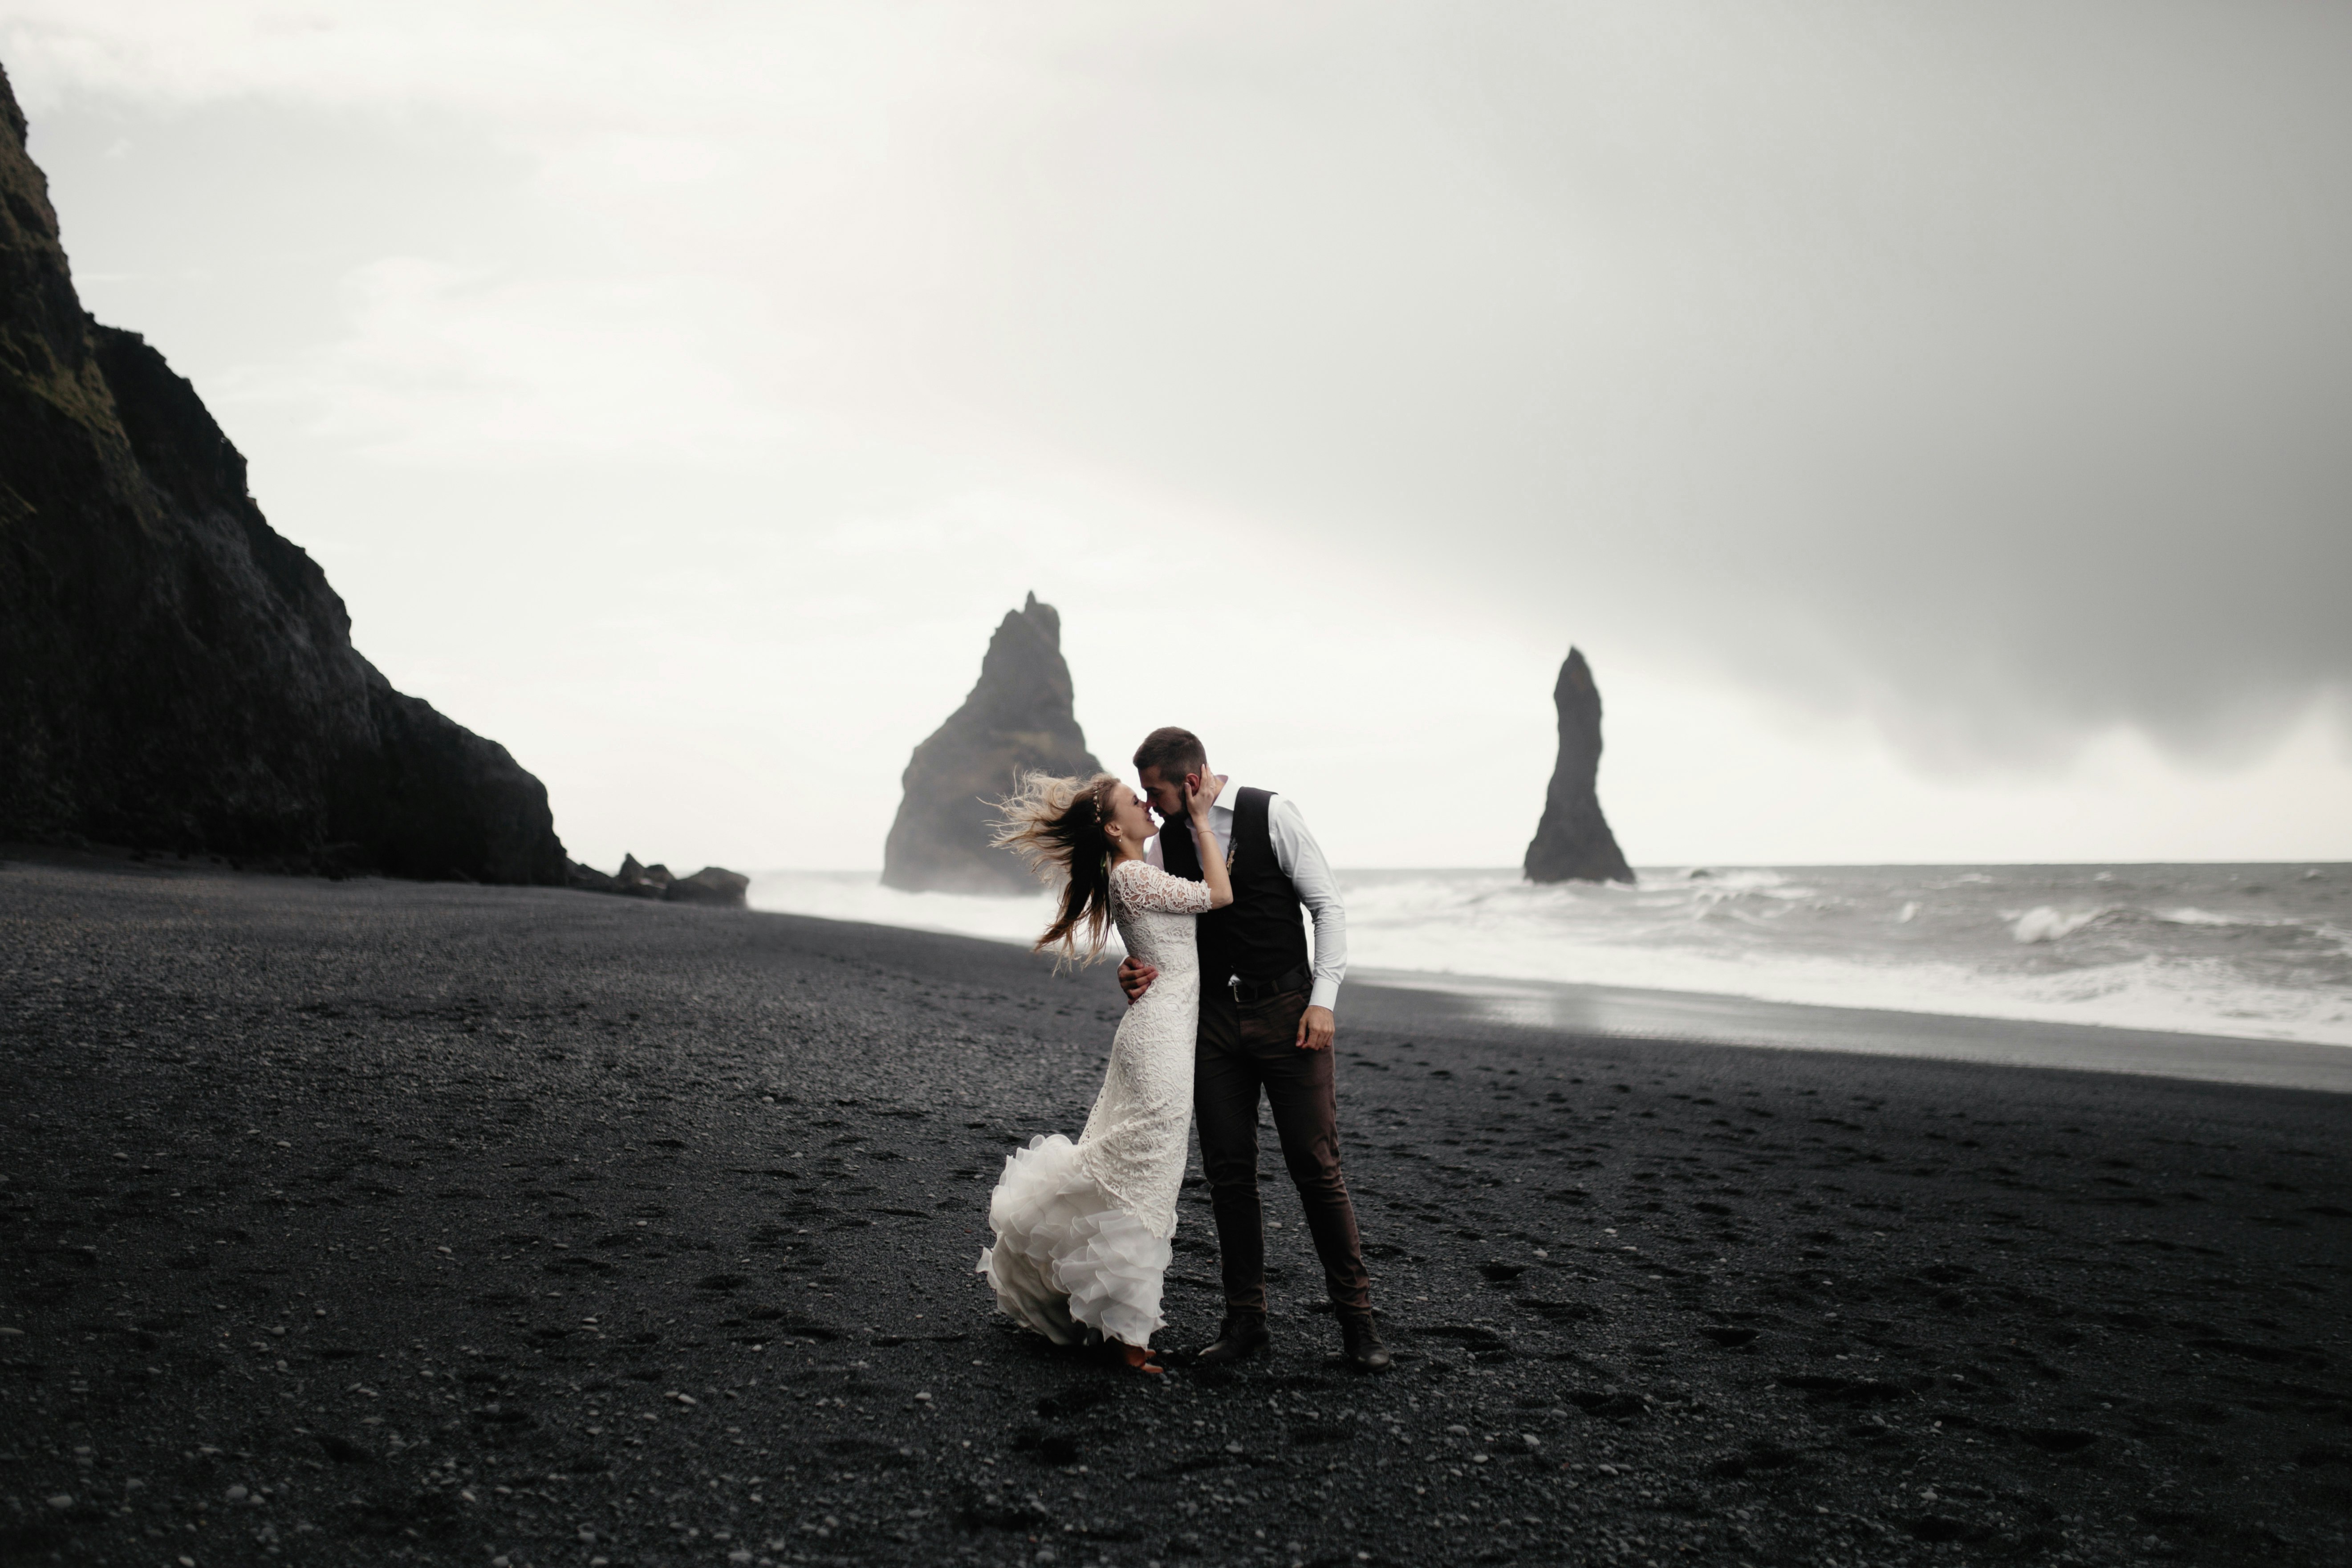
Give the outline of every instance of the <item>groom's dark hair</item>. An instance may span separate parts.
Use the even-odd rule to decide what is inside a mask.
[[[1139,775],[1145,770],[1157,770],[1163,781],[1173,784],[1187,774],[1206,772],[1206,752],[1200,739],[1189,730],[1171,726],[1155,729],[1142,741],[1132,759]]]

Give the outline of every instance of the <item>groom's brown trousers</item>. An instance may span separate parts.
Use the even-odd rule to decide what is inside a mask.
[[[1294,1044],[1309,993],[1305,987],[1241,1005],[1228,988],[1203,984],[1196,1047],[1195,1105],[1204,1173],[1210,1187],[1228,1314],[1265,1315],[1264,1223],[1258,1193],[1257,1130],[1261,1093],[1269,1106],[1286,1163],[1299,1194],[1334,1309],[1343,1321],[1370,1319],[1369,1282],[1351,1202],[1341,1172],[1337,1128],[1333,1050],[1302,1050]]]

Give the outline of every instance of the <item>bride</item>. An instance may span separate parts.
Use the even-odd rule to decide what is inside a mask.
[[[1003,1311],[1059,1344],[1116,1341],[1130,1366],[1156,1374],[1148,1339],[1163,1323],[1159,1310],[1188,1143],[1200,979],[1194,943],[1194,916],[1232,903],[1231,881],[1208,815],[1223,782],[1212,777],[1184,803],[1205,880],[1179,879],[1142,858],[1154,829],[1142,800],[1108,774],[1084,781],[1031,773],[1004,808],[996,844],[1013,847],[1041,877],[1066,879],[1056,918],[1034,946],[1087,963],[1101,955],[1107,926],[1114,922],[1129,953],[1159,968],[1160,977],[1124,1016],[1116,1033],[1103,1086],[1076,1143],[1059,1133],[1041,1134],[1009,1157],[989,1208],[996,1245],[982,1251],[977,1271],[985,1274]]]

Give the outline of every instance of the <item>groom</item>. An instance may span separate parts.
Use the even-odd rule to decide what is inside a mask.
[[[1362,1371],[1385,1371],[1391,1359],[1375,1327],[1355,1215],[1340,1168],[1334,1087],[1334,1003],[1345,969],[1345,917],[1329,868],[1295,805],[1267,791],[1228,783],[1211,810],[1211,826],[1223,849],[1234,895],[1232,905],[1201,916],[1196,930],[1202,980],[1195,1062],[1195,1113],[1219,1242],[1226,1304],[1221,1333],[1197,1358],[1211,1364],[1243,1360],[1267,1343],[1263,1226],[1257,1183],[1257,1120],[1261,1096],[1269,1103],[1286,1166],[1298,1190],[1343,1336],[1343,1356]],[[1164,823],[1182,816],[1184,793],[1210,776],[1202,742],[1189,731],[1167,726],[1148,735],[1134,756],[1141,789]],[[1195,880],[1202,877],[1197,849],[1186,833],[1161,833],[1149,857],[1175,876]],[[1130,957],[1119,966],[1118,979],[1130,1002],[1144,994],[1158,971]],[[1312,964],[1299,918],[1302,903],[1311,913],[1316,934]]]

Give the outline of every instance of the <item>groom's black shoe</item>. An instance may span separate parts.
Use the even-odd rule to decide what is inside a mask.
[[[1236,1363],[1255,1354],[1267,1344],[1270,1337],[1264,1318],[1248,1314],[1227,1314],[1216,1340],[1198,1352],[1194,1359],[1198,1363],[1223,1364]]]
[[[1366,1372],[1380,1372],[1387,1370],[1392,1365],[1391,1354],[1371,1321],[1368,1319],[1342,1321],[1343,1359],[1359,1370]]]

